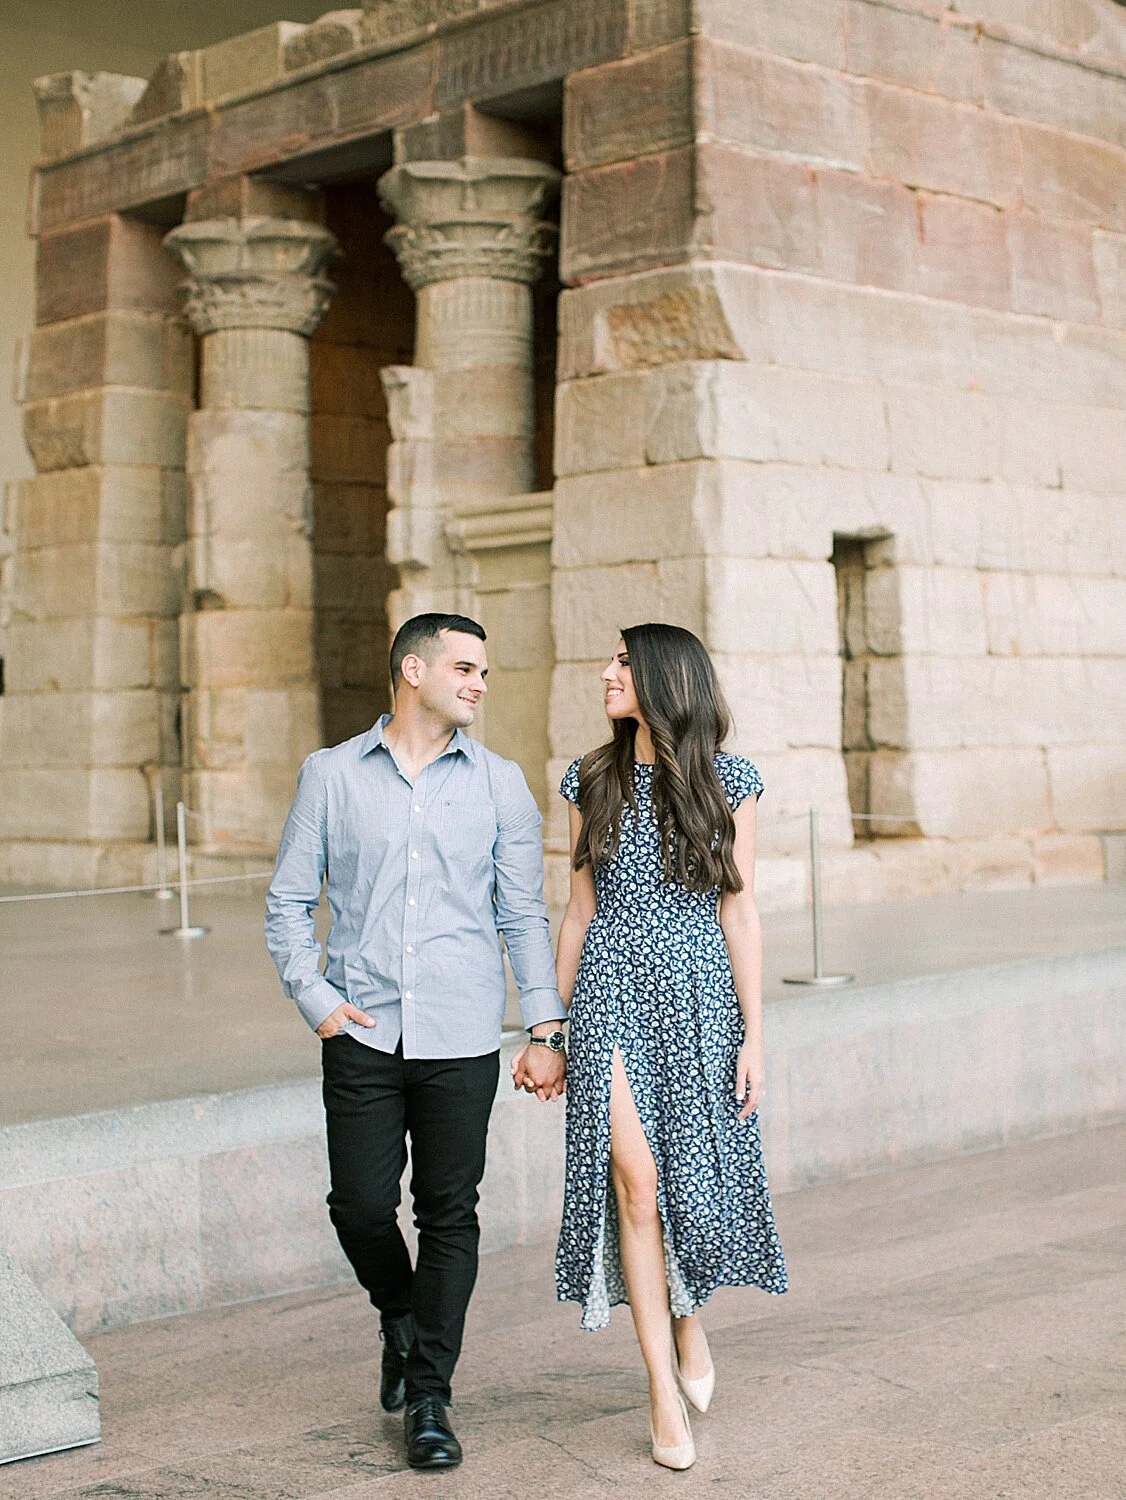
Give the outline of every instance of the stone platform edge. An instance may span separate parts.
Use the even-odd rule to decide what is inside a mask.
[[[1126,946],[1066,956],[1031,959],[831,992],[799,992],[767,1002],[768,1086],[761,1119],[772,1186],[777,1194],[825,1181],[947,1158],[1126,1120]],[[0,1127],[0,1239],[77,1333],[289,1291],[332,1286],[351,1276],[330,1230],[324,1203],[328,1180],[318,1079]],[[502,1048],[502,1071],[481,1205],[483,1251],[548,1240],[558,1226],[563,1166],[563,1110],[512,1093],[506,1065],[521,1037],[509,1033]]]

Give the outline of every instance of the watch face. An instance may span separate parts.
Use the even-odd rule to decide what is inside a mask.
[[[565,1039],[564,1035],[560,1030],[549,1035],[547,1039],[549,1047],[554,1051],[560,1051],[564,1050],[565,1044]]]

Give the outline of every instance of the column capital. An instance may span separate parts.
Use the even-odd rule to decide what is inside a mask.
[[[336,238],[321,226],[300,220],[232,217],[184,223],[165,237],[164,245],[190,272],[183,286],[185,316],[199,335],[235,328],[280,329],[308,337],[318,328],[335,287],[319,273],[337,252]]]
[[[532,285],[541,273],[544,259],[550,253],[556,230],[539,216],[557,190],[561,173],[543,162],[520,158],[487,159],[467,158],[453,161],[428,161],[400,164],[379,179],[378,190],[383,207],[400,221],[385,237],[399,261],[405,280],[416,291],[437,282],[468,278],[503,280]]]

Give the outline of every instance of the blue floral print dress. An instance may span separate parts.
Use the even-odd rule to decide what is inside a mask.
[[[628,1301],[620,1263],[616,1201],[609,1182],[611,1068],[614,1046],[620,1049],[631,1090],[658,1169],[658,1197],[672,1310],[677,1317],[693,1313],[722,1285],[754,1285],[777,1295],[787,1290],[787,1275],[768,1194],[757,1114],[739,1122],[735,1088],[736,1059],[745,1035],[726,944],[718,918],[718,891],[692,892],[677,881],[665,882],[652,806],[652,765],[635,766],[636,817],[624,808],[618,852],[595,868],[597,910],[586,935],[572,1001],[567,1092],[567,1151],[563,1218],[556,1261],[558,1299],[583,1303],[582,1328],[592,1330],[608,1325],[611,1306]],[[720,752],[715,766],[732,809],[763,790],[758,771],[748,759]],[[568,768],[559,790],[567,800],[579,804],[578,759]]]

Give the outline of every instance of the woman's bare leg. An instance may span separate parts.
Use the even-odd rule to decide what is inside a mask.
[[[689,1380],[703,1379],[711,1369],[712,1363],[706,1336],[697,1313],[687,1317],[675,1318],[673,1324],[678,1363],[682,1374]]]
[[[657,1169],[634,1102],[619,1050],[614,1048],[611,1094],[611,1143],[610,1170],[618,1206],[622,1268],[638,1339],[649,1377],[653,1433],[658,1444],[669,1447],[688,1441],[672,1364],[672,1336],[668,1289],[657,1197]]]

